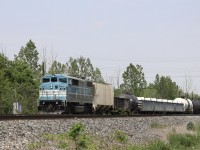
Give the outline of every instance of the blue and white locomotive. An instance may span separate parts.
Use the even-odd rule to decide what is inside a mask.
[[[113,89],[111,85],[101,84],[102,83],[97,83],[83,79],[69,76],[62,74],[47,74],[42,78],[40,87],[39,91],[39,95],[38,108],[39,112],[62,113],[93,113],[93,112],[103,108],[104,109],[110,109],[113,105],[113,96],[114,94]]]

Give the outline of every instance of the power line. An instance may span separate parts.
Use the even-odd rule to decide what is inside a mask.
[[[196,75],[198,76],[169,76],[172,78],[185,78],[189,77],[194,78],[200,78],[200,75]],[[104,78],[118,78],[122,79],[123,77],[110,76],[106,77],[104,75]],[[152,76],[145,76],[145,78],[155,78],[155,75],[154,77]]]
[[[123,58],[111,57],[100,57],[96,56],[98,57],[93,56],[91,57],[86,57],[82,56],[80,57],[87,58],[97,61],[116,61],[133,62],[138,62],[136,63],[141,62],[139,63],[146,62],[151,63],[158,62],[162,62],[160,63],[165,62],[166,63],[181,62],[179,63],[184,62],[200,62],[200,57],[181,57],[173,58],[161,57],[157,58],[159,57],[151,58],[153,57],[149,58],[138,58],[140,57],[134,58],[135,57],[131,58],[125,58],[121,59]],[[78,58],[81,56],[73,56],[75,57],[71,57],[74,58]]]
[[[105,58],[107,57],[102,58],[98,57],[90,57],[90,59],[102,61],[119,61],[134,62],[147,62],[151,63],[158,62],[165,62],[169,63],[178,62],[200,62],[200,58],[198,57],[188,58],[190,57],[186,58],[130,58],[132,59],[128,58],[127,59],[115,58],[107,58],[109,57]]]

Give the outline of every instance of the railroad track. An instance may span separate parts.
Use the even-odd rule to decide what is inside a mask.
[[[195,115],[197,114],[167,114],[163,115],[157,114],[145,114],[125,115],[67,115],[61,114],[63,115],[51,114],[38,114],[36,115],[0,115],[0,121],[9,120],[32,120],[49,119],[68,119],[85,118],[113,118],[135,117],[154,117],[171,116],[200,116],[199,114]]]
[[[133,115],[129,116],[121,115],[69,115],[61,114],[63,115],[59,114],[40,114],[36,115],[0,115],[0,121],[3,120],[32,120],[49,119],[68,119],[85,118],[109,118],[126,117],[133,117]],[[134,117],[141,117],[141,115],[134,115]]]

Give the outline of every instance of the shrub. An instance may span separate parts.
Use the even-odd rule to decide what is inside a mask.
[[[78,124],[74,124],[70,129],[68,133],[69,137],[71,137],[73,140],[77,139],[78,136],[84,131],[84,127],[82,123],[76,123]]]
[[[114,138],[121,143],[127,143],[128,139],[128,136],[123,132],[119,130],[117,130],[116,132],[115,130]]]
[[[178,149],[191,147],[195,147],[197,145],[199,141],[197,136],[196,135],[186,134],[173,134],[169,136],[169,143],[173,148]]]
[[[170,150],[170,146],[163,141],[159,140],[157,140],[153,141],[153,142],[148,145],[150,146],[147,146],[147,149],[150,150]]]
[[[81,123],[76,123],[78,124],[74,124],[70,129],[68,132],[68,134],[69,138],[73,140],[75,145],[75,148],[76,150],[89,149],[91,150],[96,148],[94,144],[93,144],[91,139],[93,138],[91,137],[84,132],[85,130],[85,128],[83,124]]]
[[[195,126],[193,122],[189,121],[191,122],[188,122],[186,127],[188,131],[189,130],[195,130]]]

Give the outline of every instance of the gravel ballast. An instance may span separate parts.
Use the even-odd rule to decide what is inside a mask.
[[[89,134],[96,135],[102,137],[108,136],[112,133],[117,130],[121,130],[127,134],[130,142],[134,144],[142,143],[150,141],[157,138],[165,140],[166,139],[166,135],[175,130],[178,132],[183,133],[188,132],[186,129],[187,122],[200,123],[200,116],[165,116],[163,117],[144,117],[138,118],[140,117],[129,118],[131,117],[123,118],[109,118],[77,119],[68,119],[46,120],[22,120],[4,121],[0,121],[0,149],[7,150],[19,150],[28,149],[28,144],[42,140],[41,135],[45,133],[57,134],[66,132],[74,123],[82,122],[85,126],[86,132],[91,133]],[[165,129],[157,129],[150,127],[153,122],[159,123],[160,124],[165,125]]]

